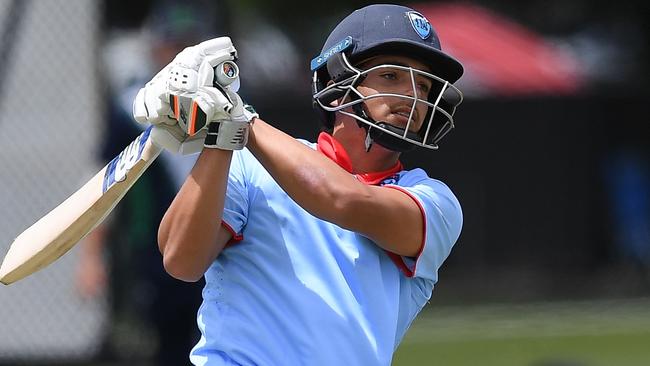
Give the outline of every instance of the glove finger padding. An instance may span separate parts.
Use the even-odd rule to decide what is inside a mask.
[[[191,93],[196,92],[198,85],[198,72],[190,68],[185,67],[181,65],[172,65],[169,71],[167,84],[169,93],[179,95],[186,93]]]
[[[231,100],[222,92],[218,88],[200,86],[196,93],[181,95],[170,95],[170,103],[173,114],[181,128],[190,136],[195,134],[206,126],[207,122],[217,120],[229,118],[227,114],[233,107]]]
[[[237,57],[237,52],[232,43],[231,39],[228,37],[220,37],[208,40],[195,45],[186,48],[177,55],[171,63],[172,64],[180,65],[198,71],[200,66],[206,59],[211,60],[213,66],[215,66],[226,59],[235,60]],[[221,57],[227,57],[219,61],[216,61]]]
[[[228,113],[232,111],[234,107],[233,102],[237,103],[241,106],[241,100],[237,94],[232,92],[226,91],[227,95],[217,88],[200,86],[196,93],[187,93],[182,96],[174,95],[170,95],[170,103],[172,112],[177,121],[177,125],[174,126],[173,133],[166,131],[168,136],[164,139],[172,138],[176,138],[179,143],[187,144],[190,141],[195,141],[195,148],[187,148],[190,153],[201,147],[203,139],[198,137],[194,138],[195,135],[203,130],[208,121],[221,120],[226,120],[232,118]],[[174,148],[173,152],[179,152],[179,148],[171,143],[165,142],[163,144],[170,148]],[[231,99],[236,96],[235,100]],[[186,152],[181,151],[184,155]]]
[[[182,131],[188,135],[193,135],[205,126],[207,122],[206,115],[194,100],[195,93],[189,94],[188,92],[188,96],[170,95],[170,99],[169,103],[171,107],[172,113],[178,125]]]
[[[168,103],[169,94],[167,87],[167,75],[169,66],[162,70],[149,82],[144,87],[139,90],[133,103],[133,115],[135,120],[140,123],[160,124],[161,123],[172,125],[177,122],[171,117],[171,109]]]

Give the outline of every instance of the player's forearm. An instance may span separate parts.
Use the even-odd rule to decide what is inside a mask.
[[[354,211],[349,209],[354,203],[368,194],[367,188],[354,177],[325,156],[297,141],[292,137],[258,119],[251,127],[251,135],[248,146],[251,151],[292,199],[313,215],[347,228],[350,220],[348,213]]]
[[[215,149],[204,149],[191,172],[164,216],[159,229],[158,237],[159,247],[162,254],[165,268],[170,275],[179,279],[187,281],[195,281],[201,278],[207,268],[223,249],[225,243],[220,243],[217,239],[223,211],[228,172],[232,155],[231,151]]]

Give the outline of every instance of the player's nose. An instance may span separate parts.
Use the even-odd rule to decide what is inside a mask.
[[[426,96],[423,90],[418,90],[416,85],[414,85],[410,78],[408,78],[402,82],[400,86],[401,94],[410,97],[421,99],[426,99]]]

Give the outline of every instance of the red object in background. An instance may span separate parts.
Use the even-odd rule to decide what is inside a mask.
[[[541,36],[507,18],[479,6],[468,4],[416,4],[411,7],[420,12],[428,19],[439,36],[444,50],[459,60],[465,66],[465,73],[461,82],[470,94],[519,95],[543,94],[562,95],[575,94],[585,82],[580,74],[580,62],[569,53],[552,45]]]

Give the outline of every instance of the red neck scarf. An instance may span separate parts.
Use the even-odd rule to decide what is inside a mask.
[[[342,168],[351,173],[352,173],[352,165],[349,156],[342,145],[328,133],[322,132],[318,135],[317,146],[317,150],[338,164]],[[398,160],[395,165],[387,170],[354,175],[362,182],[371,185],[375,185],[403,170],[403,164]]]

